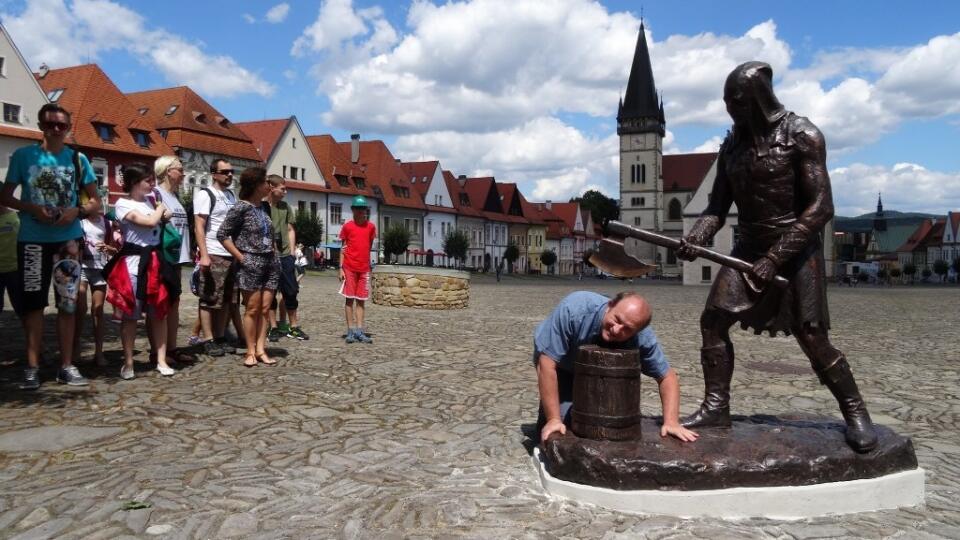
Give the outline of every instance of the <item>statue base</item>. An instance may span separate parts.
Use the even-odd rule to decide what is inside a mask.
[[[640,441],[602,441],[583,439],[570,435],[552,437],[533,453],[543,487],[548,493],[621,511],[693,517],[800,519],[822,515],[862,512],[922,504],[924,499],[924,471],[918,468],[911,440],[878,425],[879,446],[870,453],[857,454],[844,442],[844,424],[829,420],[783,419],[769,416],[735,417],[732,428],[707,428],[698,430],[701,439],[694,443],[683,443],[673,438],[659,438],[659,427],[653,418],[644,418]]]

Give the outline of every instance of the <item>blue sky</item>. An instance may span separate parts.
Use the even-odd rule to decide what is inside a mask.
[[[88,61],[97,62],[124,92],[189,83],[234,122],[296,115],[308,134],[329,133],[342,140],[359,131],[364,139],[383,138],[403,160],[436,158],[457,174],[494,174],[500,180],[518,182],[529,198],[560,200],[592,187],[617,195],[616,101],[625,86],[640,16],[640,2],[568,0],[474,0],[451,3],[326,0],[321,1],[145,2],[109,0],[0,0],[0,18],[34,69],[43,61],[56,68]],[[919,10],[901,2],[647,2],[643,10],[657,84],[667,105],[667,153],[715,150],[729,123],[720,101],[723,76],[739,62],[758,58],[773,64],[778,94],[787,107],[814,120],[827,136],[835,198],[840,214],[856,214],[874,207],[878,190],[889,208],[943,213],[960,208],[960,69],[960,2],[926,1]]]

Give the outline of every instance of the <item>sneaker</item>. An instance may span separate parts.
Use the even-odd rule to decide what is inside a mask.
[[[40,382],[38,374],[38,368],[31,368],[29,367],[24,369],[24,377],[23,381],[20,385],[19,388],[23,390],[37,390],[40,386]]]
[[[287,335],[291,328],[287,322],[285,321],[279,321],[278,324],[278,328],[280,332],[284,335]]]
[[[202,337],[198,336],[190,336],[188,340],[188,345],[192,347],[192,346],[196,346],[200,344],[204,341]]]
[[[292,338],[300,340],[310,340],[309,336],[298,326],[296,327],[291,327],[285,336]]]
[[[277,327],[271,327],[268,332],[267,337],[270,342],[278,342],[285,334],[281,332],[281,330]]]
[[[346,335],[345,340],[347,344],[351,344],[356,342],[357,340],[356,331],[353,329],[349,329]]]
[[[135,370],[131,367],[128,368],[125,364],[122,368],[121,366],[120,375],[121,379],[126,380],[131,380],[135,378]]]
[[[224,350],[220,346],[215,340],[210,340],[203,342],[203,350],[206,355],[213,357],[217,357],[224,356]]]
[[[237,348],[228,341],[226,337],[222,337],[220,338],[215,338],[214,343],[218,346],[224,354],[236,354]]]
[[[355,333],[356,340],[359,342],[369,344],[373,342],[372,338],[368,334],[364,333],[361,329],[357,329]]]
[[[174,369],[168,366],[162,366],[158,365],[156,369],[161,375],[166,377],[174,375],[176,372]]]
[[[87,386],[90,382],[81,375],[78,369],[75,366],[71,365],[58,371],[57,382],[60,383],[72,386]]]

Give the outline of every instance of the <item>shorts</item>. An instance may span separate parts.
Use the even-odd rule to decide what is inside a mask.
[[[103,274],[101,269],[87,267],[83,267],[83,272],[81,278],[81,280],[87,283],[91,287],[103,287],[107,286],[107,282]]]
[[[216,255],[209,255],[211,262],[210,267],[206,269],[201,268],[198,286],[200,308],[219,310],[232,303],[234,295],[234,284],[236,273],[233,258]]]
[[[365,300],[369,299],[369,272],[361,272],[345,269],[343,269],[345,278],[340,287],[339,293],[345,297],[350,299]]]
[[[295,258],[292,256],[284,256],[279,259],[280,270],[279,279],[279,290],[287,310],[296,310],[298,307],[298,299],[299,285],[297,281],[297,273],[295,265]]]
[[[17,242],[18,268],[18,286],[22,287],[18,316],[48,307],[49,288],[56,266],[57,280],[55,295],[58,309],[70,314],[76,309],[76,295],[82,273],[79,260],[82,247],[82,238],[58,242]]]
[[[243,291],[270,290],[277,290],[280,277],[280,265],[274,252],[267,253],[244,253],[243,262],[239,264],[236,274],[237,288]]]

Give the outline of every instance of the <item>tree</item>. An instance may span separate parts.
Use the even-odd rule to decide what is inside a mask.
[[[458,229],[449,231],[443,240],[442,247],[445,254],[455,260],[460,262],[461,268],[464,263],[466,258],[470,240],[466,231]]]
[[[879,284],[882,284],[887,281],[887,278],[889,274],[886,268],[880,268],[877,273],[877,279]]]
[[[921,274],[923,278],[925,281],[931,277],[932,273],[930,269],[925,267],[922,271]]]
[[[579,197],[573,198],[569,202],[579,202],[581,207],[590,211],[593,220],[595,224],[599,225],[609,220],[615,220],[619,219],[619,202],[611,198],[596,190],[588,190]]]
[[[960,274],[960,257],[957,257],[953,262],[952,266],[953,270],[956,274]]]
[[[510,242],[504,252],[503,258],[507,260],[510,270],[512,274],[514,264],[518,259],[520,255],[519,248],[512,242]]]
[[[913,276],[917,273],[917,269],[915,265],[911,263],[907,263],[903,269],[903,274],[910,278],[911,284],[913,280]]]
[[[410,232],[401,224],[394,224],[383,233],[383,248],[388,261],[390,261],[390,255],[394,255],[394,263],[398,256],[406,252],[410,241]]]
[[[944,282],[950,266],[946,261],[938,259],[934,263],[933,270],[940,278],[942,283]]]
[[[895,280],[900,278],[902,274],[901,270],[900,269],[895,267],[890,270],[890,276]]]
[[[552,267],[557,261],[557,257],[555,253],[551,250],[546,250],[541,253],[540,259],[543,264],[548,267]]]
[[[322,221],[318,215],[309,211],[302,211],[295,214],[293,225],[295,230],[298,243],[302,243],[306,247],[313,249],[323,241],[323,225]]]
[[[862,283],[868,283],[869,281],[869,274],[865,271],[861,270],[858,274],[857,277],[858,281]]]

